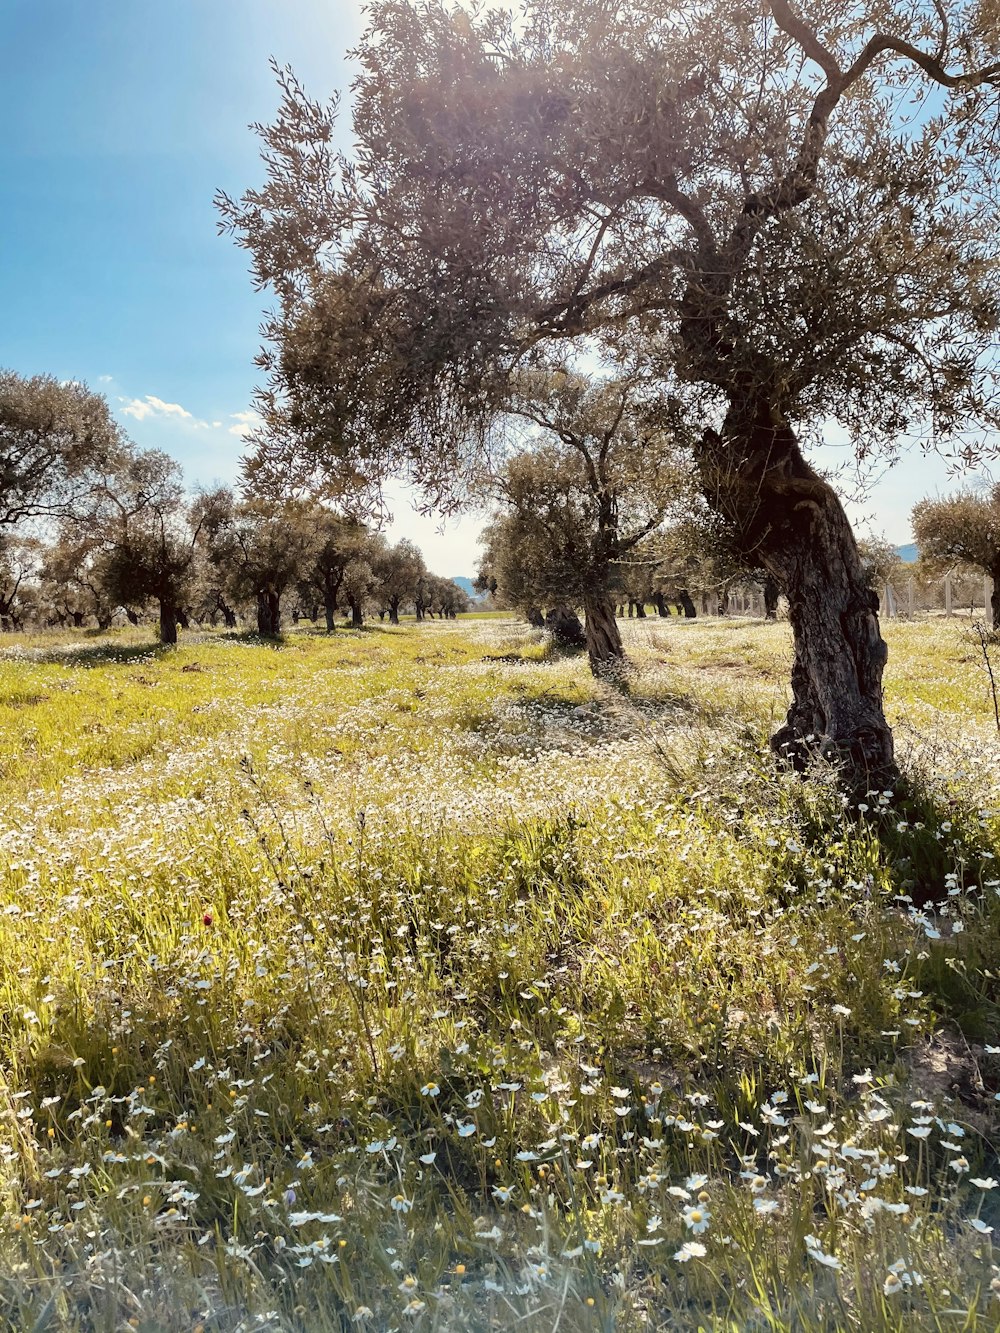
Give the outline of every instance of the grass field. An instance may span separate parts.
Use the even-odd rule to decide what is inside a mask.
[[[784,709],[790,644],[787,626],[744,622],[625,622],[638,672],[626,696],[592,681],[584,659],[554,656],[543,637],[507,621],[473,620],[323,634],[297,630],[275,647],[241,636],[193,636],[163,653],[135,630],[103,638],[4,638],[0,659],[0,1309],[10,1330],[371,1330],[996,1330],[1000,1314],[990,1232],[1000,1220],[1000,746],[983,659],[958,625],[892,625],[887,700],[909,789],[846,806],[827,773],[807,782],[775,772],[764,742]]]

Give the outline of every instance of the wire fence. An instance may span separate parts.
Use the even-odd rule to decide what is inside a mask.
[[[984,621],[987,627],[993,628],[992,606],[993,582],[989,577],[950,573],[940,577],[930,578],[904,574],[881,586],[879,593],[879,615],[886,620],[911,620],[939,617]],[[699,614],[711,616],[722,615],[762,619],[766,613],[764,598],[759,586],[749,584],[730,587],[725,603],[715,592],[702,593],[698,608]],[[786,613],[786,604],[782,598],[778,614]]]

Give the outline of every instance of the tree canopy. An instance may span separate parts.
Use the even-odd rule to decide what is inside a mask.
[[[641,379],[627,376],[611,380],[591,379],[562,370],[521,372],[514,381],[509,414],[531,428],[523,449],[507,460],[492,477],[490,492],[501,513],[489,529],[481,578],[498,581],[508,599],[524,608],[563,605],[584,607],[586,640],[592,669],[597,674],[623,661],[624,651],[614,615],[614,585],[622,561],[674,511],[692,504],[689,461],[684,456],[672,412]]]
[[[255,279],[278,295],[261,364],[268,376],[251,468],[261,474],[321,475],[343,487],[408,472],[433,503],[446,504],[466,463],[483,448],[522,368],[564,356],[642,354],[692,423],[699,483],[740,549],[787,593],[796,644],[792,710],[774,745],[794,758],[813,742],[850,763],[863,782],[891,780],[895,766],[880,693],[885,651],[857,547],[835,492],[804,458],[798,439],[834,416],[864,451],[922,432],[974,452],[967,434],[995,421],[992,338],[998,320],[991,176],[976,169],[977,130],[999,72],[996,29],[972,2],[889,3],[847,10],[826,0],[671,4],[642,0],[614,9],[585,0],[536,0],[518,17],[494,9],[474,17],[438,2],[373,4],[353,90],[352,153],[335,151],[337,105],[313,102],[286,70],[278,118],[262,132],[268,180],[238,201],[220,198],[224,224],[251,253]]]
[[[963,491],[948,497],[922,499],[913,509],[912,524],[922,563],[931,570],[946,571],[957,565],[970,567],[991,577],[994,581],[992,611],[994,626],[1000,626],[1000,484],[984,492]]]
[[[8,370],[0,370],[0,529],[35,517],[63,517],[77,515],[92,502],[99,473],[120,459],[126,446],[104,398],[76,382],[62,383],[48,375],[25,377]]]

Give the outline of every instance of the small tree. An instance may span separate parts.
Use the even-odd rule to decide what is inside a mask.
[[[506,602],[520,608],[534,624],[539,620],[538,608],[550,609],[584,607],[586,641],[592,670],[598,675],[625,657],[612,604],[613,557],[622,553],[606,539],[584,471],[583,462],[575,452],[548,443],[510,459],[495,485],[504,507],[484,533],[484,551],[478,581],[495,586]]]
[[[400,605],[414,603],[420,582],[426,571],[422,554],[412,541],[403,539],[393,546],[386,547],[374,566],[378,582],[378,596],[388,611],[390,623],[399,625]]]
[[[365,610],[379,587],[379,578],[368,558],[377,559],[380,553],[371,546],[359,547],[345,566],[341,586],[342,594],[351,613],[351,628],[359,629],[363,626]]]
[[[39,586],[43,602],[49,605],[54,620],[80,628],[91,615],[102,630],[110,627],[117,602],[109,593],[104,580],[103,564],[105,549],[100,535],[93,529],[87,531],[75,522],[64,522],[58,526],[54,540],[43,546],[40,553]]]
[[[958,564],[981,571],[993,580],[991,613],[993,626],[1000,626],[1000,484],[983,493],[964,491],[950,497],[921,500],[912,511],[912,524],[922,563],[929,569],[942,573]]]
[[[339,597],[348,565],[366,546],[369,534],[366,528],[357,520],[343,516],[318,503],[307,509],[315,528],[315,538],[307,565],[304,582],[316,590],[323,605],[327,632],[333,632]]]
[[[518,600],[526,607],[542,602],[550,606],[557,587],[562,590],[558,602],[584,607],[586,640],[591,667],[595,675],[622,661],[625,654],[613,611],[616,570],[640,541],[661,525],[671,507],[680,504],[685,488],[672,416],[637,378],[592,381],[561,369],[520,373],[513,388],[510,415],[532,427],[531,449],[514,456],[494,476],[491,489],[497,501],[516,521],[506,529],[508,552],[514,542],[530,562]],[[508,562],[504,575],[510,585],[514,572]]]
[[[195,507],[196,521],[206,533],[208,559],[222,574],[225,586],[236,603],[250,600],[255,603],[258,631],[262,636],[275,637],[280,633],[282,595],[299,580],[312,564],[317,537],[307,506],[291,502],[272,504],[262,499],[236,500],[230,491],[221,490],[200,498]]]
[[[464,589],[453,580],[430,574],[429,579],[428,606],[442,618],[455,619],[459,614],[468,610],[471,604],[468,596]]]
[[[27,619],[38,613],[39,593],[37,578],[41,544],[37,539],[8,537],[0,541],[0,630],[21,629]]]
[[[137,608],[152,600],[157,603],[160,641],[165,645],[176,645],[178,626],[194,587],[196,546],[203,517],[200,512],[192,523],[178,464],[160,450],[137,453],[104,487],[102,528],[105,550],[101,566],[100,579],[111,603]]]

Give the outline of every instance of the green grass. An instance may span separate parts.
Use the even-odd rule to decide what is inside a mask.
[[[297,629],[276,646],[238,635],[191,636],[164,653],[134,630],[106,637],[5,638],[0,665],[0,1302],[9,1329],[417,1329],[994,1330],[1000,1317],[990,1231],[999,1217],[997,1142],[1000,1065],[998,741],[985,671],[962,630],[946,623],[891,626],[887,697],[910,790],[846,808],[828,773],[807,782],[775,772],[764,742],[785,704],[790,644],[786,625],[710,621],[626,624],[638,671],[626,695],[593,682],[583,658],[553,654],[545,636],[495,618],[323,634]]]

